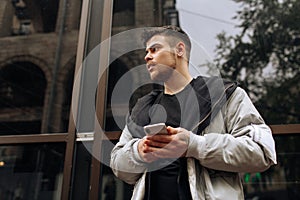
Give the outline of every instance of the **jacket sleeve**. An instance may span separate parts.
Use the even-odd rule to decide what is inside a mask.
[[[138,147],[137,147],[139,139],[137,138],[133,138],[126,125],[123,131],[119,141],[113,149],[111,153],[111,157],[110,166],[115,175],[121,179],[129,184],[135,184],[136,182],[146,170],[145,164],[142,160],[142,159],[139,155],[138,151]]]
[[[224,132],[220,133],[211,132],[201,136],[190,133],[190,140],[187,152],[187,157],[193,157],[199,160],[201,165],[208,168],[225,171],[236,172],[254,172],[263,171],[269,168],[271,165],[276,164],[276,160],[275,145],[270,128],[266,125],[244,90],[238,87],[228,100],[227,103],[223,109],[223,120],[214,119],[212,123],[219,125],[224,124]]]

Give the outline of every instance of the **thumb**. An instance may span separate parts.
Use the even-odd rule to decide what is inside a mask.
[[[167,127],[168,133],[172,135],[173,134],[177,134],[178,132],[178,128],[174,128],[170,126]]]

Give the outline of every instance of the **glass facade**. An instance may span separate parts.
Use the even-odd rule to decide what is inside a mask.
[[[65,144],[61,143],[53,144],[46,143],[44,144],[36,144],[14,145],[0,145],[0,172],[1,176],[0,183],[0,193],[1,199],[46,199],[51,200],[58,199],[61,195],[61,188],[63,177],[63,172],[65,152]]]
[[[81,0],[71,1],[68,5],[63,1],[56,0],[52,1],[20,0],[5,0],[0,2],[0,10],[1,14],[0,21],[0,45],[1,49],[0,66],[0,135],[17,134],[25,134],[52,133],[67,132],[71,101],[73,80],[75,68],[76,50],[78,38],[81,4]]]
[[[71,199],[78,200],[84,199],[88,199],[89,185],[90,177],[91,156],[90,149],[91,151],[92,142],[85,142],[84,144],[80,142],[77,143],[76,151],[75,164],[74,173],[73,184],[72,182],[73,187],[72,192]]]
[[[116,58],[115,54],[120,48],[115,48],[114,41],[109,53],[114,60],[110,63],[107,98],[106,124],[105,131],[117,131],[123,129],[127,112],[137,99],[158,86],[147,84],[149,77],[147,71],[142,69],[145,63],[144,58],[145,54],[142,48],[129,51]],[[245,199],[295,199],[299,198],[299,175],[298,171],[299,165],[297,158],[300,150],[297,146],[297,134],[295,135],[275,135],[278,160],[278,165],[272,167],[264,173],[249,173],[241,174],[243,181],[245,191]],[[241,77],[236,77],[242,87],[244,87],[252,99],[261,114],[269,125],[276,124],[295,124],[299,123],[300,116],[297,110],[299,101],[297,89],[299,84],[298,76],[294,75],[286,82],[282,81],[285,76],[281,76],[282,80],[278,81],[278,76],[272,80],[276,73],[275,69],[270,68],[270,63],[267,62],[268,68],[262,70],[265,72],[261,74],[255,74],[260,76],[259,87],[252,89],[256,84],[250,84],[251,80],[247,80],[247,73],[251,73],[250,70],[242,72]],[[119,14],[119,2],[115,0],[113,13],[112,36],[113,42],[115,34],[126,34],[126,31],[140,27],[157,26],[165,25],[170,23],[172,15],[166,14],[171,10],[175,10],[175,5],[173,1],[165,1],[165,5],[156,5],[157,1],[149,2],[136,2],[135,7],[131,7],[131,12],[136,12],[135,26],[131,26],[131,19],[126,22],[122,21],[129,18],[124,17],[117,22]],[[212,63],[215,58],[207,59],[211,56],[203,55],[207,60],[195,58],[193,53],[190,65],[192,75],[218,75],[223,73],[222,69],[216,70],[219,67]],[[179,12],[175,12],[177,21],[173,19],[174,23],[187,28],[191,35],[193,40],[197,39],[194,28],[183,23],[187,21],[184,17],[181,8]],[[219,24],[212,22],[219,20],[214,17],[209,25],[199,20],[199,26],[203,25],[208,33],[210,26]],[[141,9],[139,14],[139,3],[148,5],[149,11]],[[126,93],[132,94],[129,104],[127,98],[118,98],[117,92],[121,97],[126,97]],[[131,44],[137,43],[140,38],[135,37],[134,41],[126,40]],[[178,21],[178,15],[182,14],[182,21]],[[197,43],[198,41],[194,41],[195,48],[199,50]],[[179,1],[180,7],[183,7],[183,1]],[[203,49],[200,49],[199,56],[203,54]],[[197,13],[189,13],[196,17]],[[293,69],[293,74],[296,74],[297,70]],[[298,64],[295,61],[293,68]],[[204,18],[209,18],[209,16],[201,16]],[[145,15],[147,20],[143,21]],[[189,21],[186,23],[195,24]],[[223,76],[230,79],[230,76]],[[254,77],[252,81],[257,81]],[[126,78],[126,83],[122,81]],[[299,48],[295,44],[295,48]]]
[[[298,199],[300,194],[299,195],[300,187],[299,182],[300,176],[299,147],[299,134],[293,135],[275,136],[278,164],[272,167],[266,171],[261,173],[247,173],[243,174],[243,181],[245,189],[245,198],[248,199],[258,198],[259,199]]]
[[[62,199],[69,195],[63,187],[70,188],[66,176],[70,165],[68,160],[72,160],[72,138],[71,133],[75,130],[68,126],[73,123],[70,119],[72,95],[73,82],[74,78],[82,4],[81,0],[68,1],[60,0],[47,1],[29,0],[2,0],[0,4],[0,115],[0,171],[1,175],[0,182],[0,198],[6,200],[49,199]]]
[[[221,7],[236,5],[230,16],[237,15],[238,4],[243,14],[237,21],[229,22],[222,18],[222,13],[216,14],[215,6],[200,4],[193,7],[185,0],[114,0],[57,0],[49,1],[27,0],[2,0],[0,4],[0,170],[0,199],[18,199],[84,199],[123,200],[131,198],[133,186],[125,183],[113,175],[109,165],[111,149],[117,142],[124,127],[126,114],[140,97],[162,85],[151,83],[144,61],[145,49],[139,35],[144,28],[171,24],[181,26],[191,36],[193,48],[190,65],[192,75],[215,75],[238,81],[248,93],[265,120],[273,129],[279,163],[263,173],[241,173],[245,191],[245,199],[300,199],[299,146],[300,122],[299,107],[299,23],[294,23],[299,17],[299,12],[295,12],[300,5],[298,1],[273,1],[272,7],[273,13],[267,12],[271,5],[259,0],[250,5],[224,0]],[[242,33],[242,26],[233,34],[222,34],[223,24],[242,25],[242,21],[247,19],[252,29],[245,28],[243,40],[233,37]],[[259,12],[261,7],[266,9],[262,12],[247,18],[247,10]],[[215,42],[210,46],[205,42],[210,38]],[[197,12],[197,6],[208,8]],[[262,16],[270,16],[271,23]],[[228,48],[234,44],[241,44],[235,48]],[[211,49],[215,49],[215,53],[206,53]],[[253,4],[258,8],[253,10]]]

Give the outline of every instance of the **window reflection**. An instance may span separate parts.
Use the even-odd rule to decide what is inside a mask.
[[[245,173],[242,175],[244,184],[245,194],[246,199],[292,199],[299,199],[300,195],[300,186],[299,182],[300,178],[300,143],[299,136],[287,135],[283,136],[276,136],[275,139],[276,143],[277,151],[278,164],[272,167],[266,171],[261,173]]]
[[[104,200],[130,200],[132,196],[133,186],[126,183],[117,178],[113,173],[111,169],[107,164],[109,163],[110,157],[110,153],[113,147],[111,144],[112,143],[116,144],[117,141],[103,141],[102,153],[104,162],[101,166],[101,170],[102,174],[100,182],[101,187],[99,193],[100,191],[99,199]]]
[[[84,143],[78,142],[77,141],[76,146],[75,163],[74,168],[74,172],[72,184],[72,195],[71,199],[73,200],[77,200],[88,199],[90,180],[91,161],[92,159],[91,151],[92,147],[92,142],[82,142]]]
[[[62,184],[62,178],[65,150],[65,144],[31,144],[29,145],[22,145],[0,146],[0,193],[1,199],[15,199],[21,200],[30,199],[38,199],[42,200],[47,199],[57,199],[60,197]]]
[[[125,125],[125,119],[126,111],[130,109],[132,105],[136,102],[138,98],[148,93],[153,89],[160,87],[156,85],[145,84],[145,80],[149,80],[150,78],[146,70],[137,72],[128,72],[134,68],[145,64],[144,55],[145,57],[145,49],[138,49],[128,52],[112,61],[109,67],[109,72],[107,96],[106,121],[105,130],[110,131],[114,131],[122,129]],[[138,1],[122,0],[116,0],[113,5],[113,14],[112,31],[111,35],[114,35],[123,31],[129,30],[140,27],[160,26],[169,24],[178,25],[178,16],[174,0],[160,1],[155,0],[151,1],[145,0]],[[114,105],[111,101],[112,94],[118,82],[125,75],[130,76],[126,85],[121,85],[122,89],[117,88],[123,92],[131,94],[132,93],[130,102],[125,102],[125,98],[114,99]],[[118,54],[118,49],[112,48],[110,53],[110,57],[115,57],[114,55]],[[118,112],[113,115],[112,110],[112,106],[117,107]],[[132,92],[132,88],[137,86],[141,86],[136,91]],[[128,43],[128,41],[119,41],[122,42]],[[136,38],[136,42],[140,38]],[[121,98],[122,94],[119,95]]]
[[[67,132],[69,119],[72,90],[76,56],[76,52],[81,8],[81,0],[71,1],[66,4],[59,0],[5,0],[7,1],[0,1],[0,45],[1,52],[0,57],[0,135],[19,134],[56,133]]]
[[[44,100],[46,89],[46,81],[44,73],[38,66],[30,62],[12,62],[0,69],[0,108],[2,112],[0,112],[0,119],[4,120],[0,124],[0,133],[18,134],[34,132],[40,132],[42,117]]]
[[[2,67],[0,75],[1,87],[0,89],[1,93],[1,106],[4,107],[11,108],[23,106],[26,107],[42,106],[44,102],[45,91],[46,87],[46,81],[44,73],[39,67],[32,63],[28,62],[14,62]]]
[[[244,59],[250,59],[249,63],[247,76],[252,76],[248,83],[240,82],[250,95],[259,111],[262,115],[268,124],[284,124],[299,123],[300,119],[299,94],[299,88],[300,78],[297,74],[297,53],[290,54],[299,50],[299,34],[296,30],[289,33],[298,34],[296,38],[289,41],[283,40],[282,45],[289,48],[280,48],[284,52],[283,57],[287,62],[292,57],[291,65],[283,65],[282,70],[279,74],[265,78],[251,71],[254,60],[249,55],[257,52],[263,54],[268,52],[258,52],[256,43],[254,43],[254,50],[251,54],[247,49],[241,58],[238,47],[236,57],[237,63],[242,63],[242,68]],[[241,174],[245,190],[245,199],[300,199],[300,186],[299,139],[297,135],[283,135],[281,136],[275,136],[278,161],[277,165],[262,173],[247,173]],[[166,24],[178,25],[178,15],[174,5],[175,1],[150,1],[143,0],[139,1],[132,1],[135,4],[131,8],[129,3],[127,7],[121,4],[128,1],[114,1],[114,5],[112,31],[112,35],[138,27],[160,26]],[[143,58],[144,52],[135,51],[123,55],[110,65],[107,98],[106,121],[105,131],[115,131],[124,128],[117,125],[114,120],[119,120],[126,117],[123,115],[113,116],[111,109],[111,95],[115,86],[121,77],[134,67],[144,63]],[[107,195],[117,199],[119,198],[115,196],[126,190],[116,177],[112,178],[111,171],[104,166],[102,182],[103,183],[101,192],[103,200]],[[133,101],[144,94],[153,89],[153,86],[145,86],[131,96]],[[138,74],[128,81],[129,86],[139,85],[139,81],[145,78],[144,74]],[[265,31],[261,31],[262,35],[258,38],[267,46],[277,42],[271,39],[267,41]],[[213,32],[212,26],[216,28],[212,22],[206,26],[198,26]],[[124,108],[125,102],[120,97],[118,104],[120,110],[129,108]],[[271,57],[267,59],[265,65],[270,65],[271,59],[274,65],[277,61]],[[256,82],[256,79],[262,80],[260,84],[255,87],[248,86]],[[296,13],[288,19],[295,22]],[[106,191],[106,185],[111,185],[111,191]],[[232,76],[227,72],[227,78],[238,79]],[[238,65],[233,65],[232,69],[236,71]],[[282,74],[288,75],[287,79],[282,78]],[[261,63],[263,59],[259,56],[258,63]],[[227,57],[222,54],[221,61]],[[113,195],[115,186],[117,194]],[[194,22],[189,20],[190,27]],[[285,24],[288,29],[289,31],[289,24]],[[110,55],[115,55],[112,50]],[[248,41],[246,41],[246,48],[248,45]],[[298,8],[299,3],[294,8]],[[105,153],[110,152],[105,149]],[[259,24],[259,20],[255,23]]]
[[[135,2],[131,0],[116,0],[115,2],[114,0],[113,11],[114,12],[113,19],[113,27],[126,26],[130,26],[134,25],[134,18]]]
[[[36,32],[42,32],[46,33],[55,31],[56,21],[57,17],[59,0],[51,1],[51,5],[48,1],[28,0],[12,0],[10,5],[8,7],[12,6],[13,8],[11,13],[13,13],[12,20],[11,35],[25,35],[32,34]]]
[[[100,199],[105,200],[130,200],[132,195],[133,187],[133,185],[129,185],[116,177],[115,177],[110,168],[104,165],[102,165],[103,174],[101,180],[102,185]]]

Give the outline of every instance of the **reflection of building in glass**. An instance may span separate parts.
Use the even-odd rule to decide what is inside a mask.
[[[115,0],[113,7],[112,30],[112,36],[125,31],[136,28],[147,27],[147,28],[155,26],[170,25],[179,25],[178,17],[178,13],[175,7],[175,0],[167,0],[163,1],[159,0],[154,1],[144,0],[135,1],[129,0]],[[115,112],[114,120],[112,116],[111,103],[111,95],[119,79],[131,69],[138,66],[146,64],[144,60],[145,53],[144,49],[137,49],[119,57],[115,60],[111,60],[110,68],[107,100],[106,127],[106,131],[118,130],[120,129],[114,121],[115,118],[124,119],[124,114],[117,115]],[[141,73],[136,73],[130,74],[130,80],[128,80],[128,85],[124,86],[123,93],[129,92],[130,94],[131,87],[144,85],[146,79],[149,79],[148,73],[139,72]],[[147,85],[146,86],[139,88],[132,97],[130,104],[134,104],[137,99],[157,86]],[[119,99],[117,103],[119,105],[113,105],[118,107],[119,113],[124,113],[127,109],[127,102],[123,99]],[[115,58],[115,55],[119,55],[118,49],[112,47],[110,54],[111,57]],[[130,41],[118,41],[119,44],[123,42],[125,46]],[[132,36],[136,40],[140,40],[140,36],[136,36]],[[117,120],[121,122],[125,120]]]
[[[3,103],[0,107],[0,134],[16,134],[50,132],[66,132],[67,128],[76,52],[81,4],[81,0],[75,1],[70,1],[66,6],[63,1],[55,0],[51,1],[29,0],[2,0],[0,4],[0,70],[1,74],[0,85],[0,95]],[[176,8],[173,0],[158,1],[139,0],[141,1],[121,0],[114,1],[113,29],[112,34],[138,27],[161,25],[172,22],[178,24]],[[136,64],[143,62],[142,54],[134,54],[121,58],[119,63],[126,63],[124,70],[128,70],[129,65],[136,66]],[[25,95],[24,102],[28,99],[33,99],[30,106],[14,101],[22,101],[16,97]],[[134,60],[140,60],[133,63],[129,63]],[[27,79],[23,77],[32,77]]]
[[[0,0],[0,135],[20,135],[41,133],[68,132],[68,124],[75,65],[82,0],[63,1],[59,0]],[[0,147],[0,197],[4,199],[44,199],[45,195],[49,199],[60,199],[62,180],[62,165],[65,147],[55,149],[56,145],[51,146],[46,144],[20,145]],[[178,24],[174,0],[115,0],[114,7],[112,35],[120,32],[138,27],[145,27],[161,25],[172,23]],[[144,50],[137,52],[132,52],[119,58],[112,64],[111,79],[112,84],[131,68],[144,62]],[[121,199],[125,196],[130,196],[130,190],[127,185],[111,177],[109,169],[104,172],[103,177],[107,177],[107,181],[102,180],[106,187],[103,196],[107,199]],[[82,178],[77,186],[75,181],[71,183],[74,188],[80,187],[79,193],[83,193],[84,188],[88,188],[88,181],[82,188]],[[78,173],[86,178],[88,173],[80,168],[80,164],[76,164],[80,169]],[[144,77],[133,77],[134,81],[138,80]],[[108,125],[114,130],[115,126],[113,123]],[[122,101],[119,105],[122,109]],[[90,166],[86,166],[88,171]],[[73,191],[75,196],[77,191]]]
[[[22,0],[12,0],[12,4],[14,8],[15,12],[14,13],[12,25],[12,34],[15,35],[27,35],[33,32],[33,29],[30,18],[27,8],[26,3]]]
[[[0,167],[0,195],[1,199],[23,200],[32,199],[60,199],[54,196],[59,196],[61,192],[58,185],[62,175],[61,168],[63,163],[64,151],[64,145],[40,144],[33,144],[31,145],[23,145],[13,146],[15,145],[1,146],[0,149]]]
[[[9,135],[9,144],[1,142],[0,151],[0,199],[61,199],[62,185],[68,185],[66,192],[73,193],[69,199],[87,199],[90,191],[90,179],[97,170],[97,166],[92,164],[92,157],[86,146],[78,141],[91,138],[77,138],[76,147],[71,154],[64,143],[50,142],[50,134],[37,135],[37,138],[48,138],[43,142],[35,140],[33,144],[23,144],[20,139],[26,141],[27,134],[59,132],[67,132],[77,47],[81,6],[84,0],[0,0],[0,135]],[[279,164],[269,171],[259,174],[248,174],[244,176],[246,195],[251,199],[259,198],[257,195],[270,195],[279,199],[285,199],[289,197],[293,199],[299,199],[299,164],[299,145],[298,134],[278,137],[277,139]],[[179,25],[177,12],[175,8],[175,0],[113,0],[112,35],[135,28],[157,26],[169,24]],[[266,119],[278,120],[278,124],[285,123],[299,123],[299,112],[299,75],[294,80],[285,83],[281,88],[273,89],[274,96],[285,95],[286,99],[266,97],[268,103],[276,99],[275,108],[271,104],[267,109],[272,111]],[[110,95],[115,85],[121,77],[131,69],[144,64],[144,49],[125,53],[115,59],[110,66],[109,74],[107,102],[105,131],[114,131],[118,134],[119,127],[114,123],[110,107]],[[132,187],[112,176],[109,166],[103,166],[98,184],[101,199],[130,199]],[[73,170],[71,176],[75,178],[68,183],[61,183],[69,178],[63,171],[64,159],[67,160],[76,153],[76,161],[69,172]],[[128,85],[139,85],[148,74],[142,73],[131,75]],[[152,89],[153,85],[144,85],[131,100],[136,101],[139,96]],[[119,112],[126,109],[123,99],[118,99],[117,103]],[[91,28],[92,32],[88,29],[87,34],[101,35],[103,32]],[[83,25],[93,27],[97,23],[101,23],[101,19],[97,19],[95,24]],[[105,147],[104,156],[109,156],[109,149]],[[90,17],[96,15],[91,11],[85,10]],[[117,49],[111,49],[110,56],[116,54]],[[89,0],[101,4],[104,0]],[[299,38],[295,38],[294,43],[299,45]],[[97,13],[97,16],[103,17],[103,13]],[[68,170],[70,162],[65,162]],[[276,110],[276,115],[271,114],[278,108],[282,110]],[[87,42],[95,38],[86,38]],[[123,113],[117,116],[123,118]],[[74,134],[69,131],[68,136]],[[266,196],[260,196],[266,200]],[[275,119],[268,117],[272,115]],[[66,157],[65,151],[69,153]],[[281,121],[286,118],[286,122]]]
[[[108,175],[107,178],[107,180],[104,187],[105,200],[115,200],[116,198],[116,182],[113,175]]]
[[[0,134],[20,134],[50,132],[66,132],[68,123],[69,111],[75,63],[81,5],[81,1],[71,1],[66,5],[58,0],[49,1],[31,0],[4,0],[0,2],[0,44],[1,50],[0,59],[0,95],[1,99],[0,112]]]

